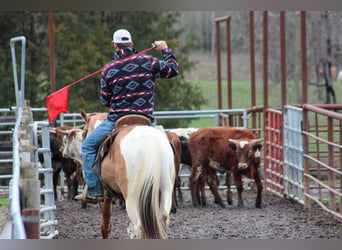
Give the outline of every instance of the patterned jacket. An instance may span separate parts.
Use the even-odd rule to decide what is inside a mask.
[[[172,50],[168,48],[161,51],[164,61],[152,56],[141,54],[134,56],[137,52],[134,48],[124,48],[115,52],[113,60],[105,66],[101,76],[101,92],[100,96],[102,104],[106,107],[110,107],[107,118],[110,121],[114,122],[123,115],[132,114],[141,114],[147,116],[152,121],[154,121],[153,111],[154,109],[154,100],[155,78],[172,78],[178,74],[178,64]]]

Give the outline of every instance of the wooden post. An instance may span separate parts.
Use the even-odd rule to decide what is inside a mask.
[[[38,164],[33,162],[34,156],[33,137],[33,133],[32,128],[33,118],[31,110],[29,106],[29,102],[26,101],[23,107],[21,125],[19,130],[20,148],[20,185],[21,206],[24,225],[26,233],[28,239],[40,239],[40,183],[38,175]]]

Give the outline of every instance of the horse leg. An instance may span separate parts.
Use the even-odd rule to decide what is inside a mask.
[[[234,177],[235,183],[238,193],[238,207],[243,207],[244,205],[242,197],[243,186],[242,182],[242,178],[241,174],[237,173],[234,173]]]
[[[226,177],[227,193],[227,201],[229,205],[233,205],[232,197],[231,184],[231,173],[229,172],[230,173],[226,173]]]
[[[177,202],[176,191],[177,191],[176,189],[177,187],[175,182],[172,194],[172,202],[171,211],[172,213],[176,213],[177,211],[178,204]]]
[[[85,197],[87,193],[87,184],[84,184],[82,193],[83,197]],[[85,201],[81,201],[81,208],[86,208],[87,206],[87,202]]]
[[[172,186],[171,182],[170,181],[169,185],[165,185],[169,182],[169,179],[164,179],[163,182],[160,195],[160,209],[162,224],[164,233],[165,231],[165,236],[162,238],[166,238],[167,236],[166,232],[167,232],[168,227],[169,223],[169,209],[171,205],[170,202],[170,198],[172,194],[172,189],[168,188]]]
[[[261,208],[262,196],[262,192],[263,188],[260,176],[258,169],[254,175],[254,179],[257,186],[257,196],[255,205],[257,208]]]
[[[111,231],[111,226],[110,222],[112,211],[112,206],[113,196],[109,195],[107,191],[105,189],[104,194],[104,202],[100,203],[100,206],[102,214],[102,220],[101,231],[103,239],[108,239],[109,235]]]

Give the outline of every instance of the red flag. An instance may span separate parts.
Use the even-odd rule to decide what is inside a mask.
[[[68,102],[69,86],[67,86],[53,93],[46,98],[46,106],[48,115],[48,119],[50,122],[52,121],[62,112],[70,113],[71,112],[67,110]]]

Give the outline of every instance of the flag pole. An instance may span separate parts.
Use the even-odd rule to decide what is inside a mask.
[[[48,118],[50,122],[54,120],[58,115],[59,113],[64,112],[69,112],[67,109],[68,93],[68,89],[72,86],[101,72],[106,68],[102,68],[66,86],[52,93],[48,96],[46,98],[46,106],[48,114]],[[157,47],[153,44],[153,46],[142,51],[132,55],[126,58],[123,59],[127,60],[131,57],[139,55],[144,53]],[[64,100],[63,104],[59,99],[57,106],[52,102],[55,102],[54,96],[63,93]],[[57,108],[59,110],[51,110]],[[53,113],[53,115],[50,114]]]

